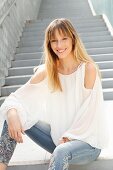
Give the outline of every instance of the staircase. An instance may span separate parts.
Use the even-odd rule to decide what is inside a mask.
[[[113,38],[108,30],[104,20],[103,20],[102,16],[93,16],[88,3],[87,0],[65,0],[63,1],[59,0],[55,1],[51,0],[42,0],[38,17],[38,19],[27,22],[24,29],[23,34],[17,48],[14,61],[12,61],[12,67],[8,71],[8,77],[6,77],[5,85],[1,89],[1,93],[2,95],[0,99],[0,106],[6,97],[12,92],[16,90],[29,80],[29,79],[33,73],[33,68],[41,63],[41,59],[43,55],[42,49],[44,37],[44,31],[47,26],[53,19],[63,17],[70,19],[75,27],[83,42],[86,48],[88,53],[94,60],[99,66],[102,76],[102,83],[104,98],[105,101],[113,101]],[[73,169],[82,170],[94,170],[98,169],[103,170],[110,170],[113,166],[113,160],[98,160],[90,164],[82,166],[83,165],[77,166],[70,165],[70,170],[75,170]],[[31,165],[14,166],[10,166],[7,170],[27,170],[31,169],[36,170],[36,169],[41,170],[47,170],[48,164],[48,160],[46,163],[42,162],[34,163],[32,161]],[[21,146],[20,152],[25,149]],[[28,140],[26,137],[26,141]],[[32,155],[32,148],[31,153]],[[29,153],[29,148],[28,151]]]

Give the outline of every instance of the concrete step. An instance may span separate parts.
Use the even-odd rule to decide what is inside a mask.
[[[30,66],[28,67],[19,67],[9,68],[8,72],[8,76],[13,76],[24,75],[22,74],[26,75],[30,75],[33,74],[33,70],[35,66]],[[103,79],[104,78],[108,78],[113,77],[113,69],[104,69],[100,70],[102,74]]]
[[[5,81],[5,85],[8,86],[24,84],[31,78],[31,75],[21,75],[19,76],[12,76],[6,77]],[[103,79],[102,80],[102,87],[105,88],[112,88],[113,86],[113,78],[105,78]]]
[[[84,41],[84,44],[86,48],[98,48],[102,47],[100,48],[105,47],[113,47],[113,40],[111,41],[102,41],[104,40],[98,42],[94,41],[96,42],[87,42],[85,43]],[[37,40],[31,41],[24,41],[26,40],[21,41],[18,43],[18,47],[29,47],[38,46],[39,49],[42,50],[44,49],[41,47],[43,43],[44,39],[43,38],[41,39],[37,38]],[[98,35],[98,37],[103,35],[99,35],[97,34],[95,35],[97,37]],[[86,36],[85,34],[84,37]],[[93,36],[94,38],[94,35],[92,35]],[[109,36],[109,33],[108,34]]]
[[[56,1],[60,3],[52,2],[52,1],[48,2],[47,0],[46,5],[44,1],[44,4],[42,1],[41,7],[41,11],[39,12],[44,11],[47,9],[48,12],[48,9],[54,10],[52,11],[55,12],[58,10],[55,10],[56,8],[55,9],[56,5],[59,11],[61,10],[61,12],[64,8],[66,12],[67,7],[66,9],[65,6],[75,10],[79,8],[80,8],[80,7],[85,5],[85,7],[87,7],[89,9],[88,5],[89,4],[84,1],[76,1],[78,0],[74,1],[70,0],[70,2],[69,4],[69,0],[67,2],[66,0],[64,1],[66,2],[64,7],[64,3],[61,1]],[[50,8],[53,7],[52,9]],[[49,3],[51,2],[51,4]],[[75,5],[76,3],[76,7]]]
[[[2,97],[5,96],[3,97],[8,96],[10,95],[10,93],[14,92],[23,85],[19,84],[19,85],[5,86],[1,87],[1,95]]]
[[[113,88],[113,78],[105,78],[103,79],[102,80],[102,85],[103,89],[106,88],[104,89]]]
[[[40,40],[39,41],[41,40],[42,42],[44,39],[44,35],[45,31],[40,31],[42,32],[38,32],[36,33],[34,32],[33,34],[29,33],[26,34],[32,34],[30,35],[24,35],[22,38],[21,36],[20,42],[36,41]],[[91,30],[88,31],[87,29],[86,31],[84,27],[84,31],[82,27],[81,30],[76,31],[79,33],[77,34],[86,34],[85,38],[87,35],[87,33],[90,33],[89,37],[90,36],[95,37],[95,33],[94,35],[93,32],[97,32],[97,31],[100,32],[107,31],[107,29],[103,27],[99,27],[100,30],[98,31],[97,28],[88,28]],[[110,36],[110,34],[105,34],[105,37]],[[104,35],[99,35],[102,36]],[[85,36],[80,36],[83,37]],[[98,34],[97,35],[98,37]],[[113,41],[113,38],[112,39]]]
[[[77,27],[76,31],[79,33],[86,33],[99,32],[108,31],[107,27],[95,27],[83,28],[84,27],[78,29]],[[44,39],[45,30],[40,30],[42,31],[38,31],[37,34],[27,37],[25,34],[22,38],[21,36],[21,41],[25,40],[23,41],[27,40],[25,41],[31,41],[36,40],[37,42],[38,36],[40,38],[41,36],[41,39]]]
[[[42,58],[43,52],[37,52],[35,53],[24,53],[16,54],[15,56],[15,60],[21,60],[34,59],[41,59]],[[38,48],[40,51],[42,51],[42,48],[41,50]]]
[[[4,101],[5,100],[7,96],[2,96],[4,97],[0,97],[0,107]]]
[[[14,76],[6,77],[5,81],[5,85],[8,86],[24,84],[31,78],[31,75],[22,75],[20,76]]]
[[[28,66],[26,67],[31,66],[36,66],[40,64],[41,62],[42,64],[43,59],[42,61],[39,59],[31,59],[33,60],[27,59],[29,60],[24,60],[24,63],[23,60],[12,61],[12,67],[25,67]],[[100,69],[112,69],[113,67],[113,61],[97,61],[99,62],[95,62],[98,64]]]
[[[34,73],[33,72],[34,67],[33,66],[29,67],[31,66],[27,67],[19,67],[9,68],[8,72],[8,76],[13,76],[24,75],[22,74],[26,75],[30,75]]]
[[[41,63],[43,62],[39,59],[32,59],[30,60],[24,60],[24,63],[23,60],[19,60],[15,61],[17,60],[13,61],[12,62],[12,67],[21,67],[32,66],[36,66],[40,64]]]
[[[24,53],[16,54],[15,56],[15,60],[22,60],[37,59],[41,59],[41,58],[43,54],[42,52],[36,52],[34,53]],[[89,55],[96,61],[113,61],[113,53],[109,54],[99,54]]]
[[[76,15],[79,16],[84,17],[84,14],[80,12],[80,9],[79,12],[75,12],[75,11],[70,12],[70,14],[68,14],[67,10],[64,15],[64,13],[58,13],[60,12],[56,13],[52,12],[54,13],[41,13],[41,16],[38,16],[38,18],[43,19],[43,18],[47,18],[52,16],[53,18],[57,17],[55,18],[68,18],[69,16],[72,17]],[[87,11],[88,10],[84,10],[85,15],[87,16],[92,15],[92,13]],[[63,12],[64,12],[64,11],[63,10]]]
[[[100,19],[102,19],[103,21],[102,15],[98,15],[94,16],[92,15],[90,16],[86,16],[88,17],[84,16],[84,17],[78,16],[74,16],[72,17],[68,16],[68,20],[69,19],[74,22],[74,21],[79,22],[80,21],[81,22],[94,21]],[[30,23],[26,22],[26,25],[24,26],[30,25],[32,23],[38,23],[42,24],[43,23],[47,23],[45,22],[49,23],[54,19],[56,19],[56,16],[55,18],[51,17],[47,17],[49,18],[45,18],[41,19],[39,18],[36,20],[30,20]]]
[[[106,37],[101,40],[105,40],[103,39],[108,40],[106,39],[111,40],[113,40],[113,39],[108,31],[104,30],[103,31],[102,29],[101,33],[101,35],[99,31],[98,34],[94,33],[93,35],[93,32],[88,32],[90,33],[85,32],[79,33],[78,31],[79,36],[82,38],[87,40],[88,39],[91,37],[91,38],[95,38],[96,36],[96,39],[99,35],[100,38],[99,39],[102,37]],[[24,34],[20,41],[20,43],[25,41],[26,40],[30,39],[32,42],[32,40],[36,41],[40,41],[39,42],[44,40],[44,34],[43,36],[41,32],[41,35],[40,32],[36,31],[38,32],[24,32]],[[106,32],[106,34],[103,33]]]
[[[113,61],[100,61],[95,63],[99,64],[98,65],[100,69],[113,69]]]
[[[104,100],[108,100],[108,101],[112,100],[113,102],[113,85],[112,88],[108,88],[104,89],[103,88]]]
[[[78,21],[80,22],[72,21],[72,23],[75,27],[79,27],[78,28],[83,26],[86,27],[94,27],[92,26],[97,27],[101,27],[105,26],[105,22],[102,21],[104,20],[98,20],[100,21],[96,21],[88,22],[90,21],[86,22],[82,22]],[[41,29],[42,30],[46,28],[48,26],[49,22],[47,23],[38,24],[38,22],[36,23],[37,22],[33,23],[30,23],[30,25],[26,27],[25,26],[24,32],[25,32],[27,28],[28,31],[30,27],[31,28],[33,29],[33,28],[37,30],[37,31]]]
[[[40,64],[41,63],[43,62],[39,59],[35,59],[29,60],[31,59],[27,60],[24,60],[24,63],[23,60],[12,61],[12,67],[25,67],[28,66],[26,67],[31,66],[36,66]],[[95,63],[99,64],[98,65],[100,69],[112,69],[113,67],[113,61],[99,61]]]
[[[87,51],[89,55],[93,55],[106,54],[113,54],[113,47],[107,47],[105,48],[93,48],[87,49]]]
[[[93,59],[95,61],[113,61],[113,53],[109,54],[98,54],[90,55]]]
[[[92,170],[90,169],[95,170],[112,170],[113,164],[113,160],[109,160],[110,159],[106,160],[99,160],[92,162],[88,164],[82,165],[71,165],[69,166],[69,170],[77,170],[75,169],[80,170]],[[35,170],[48,170],[48,163],[45,163],[41,164],[37,164],[31,165],[33,164],[29,165],[21,165],[19,166],[20,165],[12,166],[8,167],[8,170],[32,170],[30,169]]]
[[[38,31],[38,30],[42,28],[46,28],[49,24],[51,22],[43,23],[41,24],[37,22],[38,23],[33,22],[35,23],[31,23],[24,28],[23,31],[24,32]],[[100,24],[100,21],[103,23],[103,22],[102,18],[101,20],[98,21],[94,21],[90,20],[92,21],[87,21],[87,26],[89,22],[92,26],[93,23],[93,25],[97,24],[97,26],[99,22]],[[77,22],[75,22],[75,24],[74,23],[72,20],[72,24],[75,25],[75,28],[77,25],[80,25],[81,21]],[[86,21],[85,21],[81,23],[84,24],[82,25],[86,24]],[[104,25],[105,27],[105,25],[106,24],[101,24]]]
[[[108,30],[106,26],[105,27],[105,23],[102,25],[97,25],[94,23],[90,23],[94,25],[90,26],[91,25],[87,26],[89,25],[84,26],[84,25],[79,26],[75,24],[73,24],[76,30],[78,30],[78,32],[82,31],[83,32],[88,31],[86,32],[96,31],[94,32],[101,30],[101,31],[105,31]],[[22,36],[26,36],[29,35],[29,34],[34,32],[36,35],[36,32],[38,32],[40,36],[40,33],[43,33],[45,31],[46,27],[46,25],[44,28],[42,27],[37,26],[36,24],[36,27],[34,23],[34,25],[29,25],[29,27],[25,28],[25,30],[22,35]]]
[[[67,11],[64,13],[64,10],[62,14],[62,12],[60,13],[58,12],[57,14],[56,12],[50,13],[41,13],[41,16],[38,16],[38,18],[43,19],[43,18],[47,18],[52,16],[53,18],[57,17],[55,18],[68,18],[69,16],[72,17],[76,15],[79,16],[84,17],[84,14],[82,13],[81,12],[80,10],[76,12],[74,11],[71,12],[71,10],[69,15]],[[84,10],[85,15],[87,16],[92,15],[92,13],[86,10]],[[46,12],[47,12],[47,11],[46,10]]]
[[[86,47],[87,49],[90,48],[102,48],[106,47],[104,48],[109,47],[113,47],[113,40],[111,41],[103,41],[95,42],[97,41],[93,42],[88,42],[86,43],[84,42],[85,49]]]
[[[73,24],[76,29],[77,30],[81,30],[84,26],[84,29],[89,29],[89,33],[92,27],[94,29],[95,27],[95,30],[98,30],[98,28],[102,28],[104,29],[102,30],[107,30],[103,28],[107,28],[106,27],[104,22],[100,23],[102,24],[95,23],[85,24],[87,25],[83,24],[79,25]],[[43,27],[39,27],[38,25],[35,26],[34,24],[33,26],[31,25],[32,26],[28,29],[31,31],[24,31],[22,35],[23,37],[27,36],[36,35],[39,33],[44,32],[47,26]]]
[[[6,169],[11,170],[32,170],[30,169],[35,170],[48,170],[48,163],[41,163],[43,164],[39,163],[41,164],[35,164],[37,163],[33,164],[35,163],[31,164],[28,163],[28,165],[18,165],[10,166]]]
[[[1,95],[3,96],[7,96],[12,92],[13,92],[19,88],[20,86],[21,88],[21,84],[17,84],[19,85],[13,85],[5,86],[1,87]],[[105,80],[107,80],[105,79],[109,80],[109,78],[113,78],[113,69],[104,69],[106,70],[101,70],[101,75],[104,81]],[[31,71],[27,72],[26,73],[26,69],[22,67],[19,69],[24,71],[24,75],[28,75],[28,76],[33,74],[33,68],[31,69],[30,67],[29,70]],[[23,74],[18,74],[18,71],[16,75],[15,73],[15,76],[9,76],[9,79],[11,77],[15,78],[16,77],[17,79],[17,75],[19,77],[23,76]],[[103,87],[107,88],[106,87],[106,83],[105,86],[103,84]],[[111,83],[111,81],[109,82]],[[111,84],[110,85],[111,88]],[[107,86],[108,88],[108,85]]]
[[[113,78],[113,68],[111,69],[101,69],[103,70],[100,69],[101,74],[102,78]]]
[[[106,54],[113,53],[113,47],[108,47],[104,48],[92,48],[86,49],[89,55],[102,54]],[[42,51],[41,48],[38,48],[38,46],[35,46],[31,47],[21,47],[16,49],[16,52],[17,54],[22,53],[32,53],[41,52]],[[88,42],[92,40],[91,39],[90,37]],[[41,43],[40,46],[39,47],[41,47]],[[40,49],[41,51],[39,51]],[[85,41],[86,43],[86,40]],[[84,44],[84,41],[83,42]]]
[[[93,32],[82,32],[78,33],[81,37],[84,36],[89,36],[102,35],[110,35],[110,32],[107,30],[103,31],[99,32],[101,31],[97,32],[99,31]],[[29,34],[36,33],[37,34],[38,33],[38,29],[33,27],[34,28],[29,28],[24,30],[23,34],[26,34],[31,33]],[[42,35],[38,35],[38,38],[41,39],[42,39]]]
[[[77,24],[82,22],[83,23],[87,23],[91,22],[89,23],[96,22],[102,22],[103,20],[102,16],[95,16],[97,17],[87,18],[89,17],[85,18],[87,17],[82,18],[70,17],[66,18],[68,19],[73,23]],[[25,23],[25,27],[24,30],[28,27],[32,25],[33,24],[38,24],[39,28],[41,26],[49,25],[48,24],[55,19],[57,18],[51,18],[53,19],[49,19],[39,20],[41,19],[35,20],[30,20],[30,22],[29,23]]]

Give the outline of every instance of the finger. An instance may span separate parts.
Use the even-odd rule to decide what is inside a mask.
[[[14,132],[12,129],[9,129],[9,133],[11,138],[14,139],[15,138],[14,135],[15,137]]]
[[[18,137],[18,130],[14,130],[14,138],[17,139]]]
[[[23,128],[21,128],[21,132],[24,136],[25,133]]]
[[[19,131],[18,134],[18,141],[21,143],[23,143],[23,140],[21,131]]]

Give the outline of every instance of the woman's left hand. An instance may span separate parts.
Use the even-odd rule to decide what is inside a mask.
[[[66,137],[62,137],[64,138],[59,139],[59,144],[65,143],[71,141]]]

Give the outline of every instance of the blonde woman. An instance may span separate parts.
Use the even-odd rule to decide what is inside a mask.
[[[94,61],[89,57],[77,33],[69,20],[62,18],[59,19],[56,19],[50,23],[45,32],[44,51],[45,60],[43,64],[37,67],[34,74],[29,81],[13,93],[10,94],[1,107],[1,113],[6,120],[4,124],[3,130],[0,141],[0,169],[2,170],[6,169],[13,153],[17,142],[21,143],[23,142],[22,135],[25,132],[32,140],[52,154],[49,165],[49,170],[68,170],[69,163],[82,164],[96,160],[102,150],[107,144],[106,131],[103,113],[103,95],[99,70]]]

